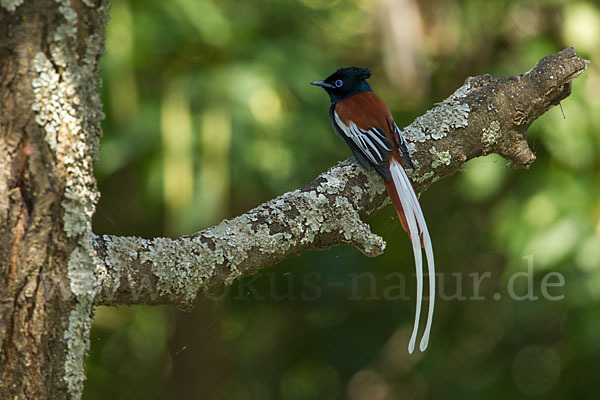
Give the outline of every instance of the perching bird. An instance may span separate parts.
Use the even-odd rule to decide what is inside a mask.
[[[372,167],[384,179],[387,191],[396,210],[404,230],[408,233],[412,242],[416,270],[417,286],[416,313],[413,330],[408,347],[409,354],[414,351],[419,324],[423,292],[423,264],[421,246],[425,249],[428,267],[429,283],[429,308],[428,317],[424,333],[420,343],[420,350],[424,351],[428,345],[434,310],[435,286],[435,269],[432,245],[425,220],[415,193],[402,164],[414,169],[406,142],[385,104],[372,90],[366,80],[370,75],[369,69],[351,67],[340,69],[322,81],[312,82],[312,84],[324,88],[331,100],[329,115],[330,121],[336,131],[346,142],[361,165],[369,171]]]

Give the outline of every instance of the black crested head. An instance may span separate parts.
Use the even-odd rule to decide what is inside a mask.
[[[370,86],[365,80],[370,77],[371,73],[369,69],[352,67],[348,67],[339,69],[322,81],[313,82],[310,84],[323,87],[324,89],[329,95],[332,102],[336,102],[347,97],[366,91],[372,91]]]

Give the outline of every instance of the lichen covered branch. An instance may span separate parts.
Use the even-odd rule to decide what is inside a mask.
[[[185,307],[190,306],[198,292],[221,284],[229,284],[238,278],[249,275],[308,249],[322,249],[345,243],[352,244],[369,257],[383,253],[386,244],[361,219],[384,206],[388,202],[383,184],[375,173],[365,171],[356,163],[345,161],[327,171],[306,187],[285,194],[233,219],[192,235],[173,239],[162,238],[146,239],[105,235],[94,240],[101,293],[96,299],[96,304],[175,304]],[[469,159],[495,152],[510,160],[513,166],[527,167],[536,159],[526,142],[525,132],[533,121],[570,94],[572,80],[584,72],[589,62],[576,56],[574,48],[568,48],[557,54],[543,58],[529,71],[517,77],[498,78],[487,75],[470,78],[450,96],[410,124],[404,131],[416,169],[411,176],[416,189],[421,190],[439,178],[453,174]]]
[[[174,239],[163,238],[145,239],[130,237],[103,236],[95,238],[103,293],[98,297],[102,304],[125,302],[136,303],[175,303],[184,307],[190,305],[199,291],[222,283],[229,284],[236,278],[254,273],[266,266],[272,265],[290,256],[312,248],[325,248],[342,243],[353,244],[369,257],[381,254],[386,246],[384,240],[371,232],[369,226],[360,219],[383,205],[386,199],[384,185],[378,178],[347,161],[332,168],[306,187],[285,194],[231,220],[225,220],[218,225],[195,234]]]

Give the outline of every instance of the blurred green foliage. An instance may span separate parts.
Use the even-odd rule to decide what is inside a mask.
[[[369,219],[373,229],[388,240],[386,254],[370,260],[348,246],[306,253],[200,299],[191,314],[168,308],[100,308],[96,311],[84,398],[89,399],[318,399],[479,398],[500,399],[539,396],[546,399],[596,398],[595,375],[600,357],[600,176],[598,172],[600,153],[600,74],[596,66],[600,56],[600,8],[595,1],[358,0],[348,1],[306,0],[173,0],[120,0],[112,5],[102,69],[105,118],[100,162],[95,166],[102,196],[94,222],[96,233],[148,236],[188,234],[241,213],[281,193],[303,186],[350,152],[329,126],[327,95],[308,84],[345,65],[369,66],[373,71],[372,86],[390,107],[399,126],[404,126],[458,87],[467,76],[488,73],[500,76],[518,75],[532,67],[539,58],[571,45],[592,62],[588,71],[573,83],[573,94],[562,103],[566,117],[555,107],[532,125],[527,138],[538,159],[528,171],[505,169],[506,161],[495,155],[467,162],[463,172],[433,185],[420,197],[436,250],[440,290],[430,346],[426,353],[408,356],[406,347],[412,322],[415,297],[410,245],[391,208]],[[506,293],[514,273],[528,274],[528,260],[533,260],[532,283],[537,300],[515,300]],[[549,295],[565,297],[554,301],[542,296],[541,286],[551,271],[563,274],[564,286],[548,287]],[[512,280],[519,294],[527,293],[527,285],[522,278]]]

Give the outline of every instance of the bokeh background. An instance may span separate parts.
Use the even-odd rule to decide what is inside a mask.
[[[95,169],[102,195],[94,221],[95,232],[148,237],[189,234],[234,216],[280,194],[305,185],[330,166],[350,155],[346,145],[332,132],[327,115],[329,100],[323,91],[308,84],[346,65],[371,67],[373,88],[385,100],[401,128],[456,89],[468,76],[486,73],[504,77],[528,71],[539,58],[573,45],[591,64],[587,72],[573,83],[573,94],[562,103],[566,119],[556,107],[532,124],[527,138],[538,159],[528,171],[505,168],[506,161],[495,155],[470,161],[458,175],[439,181],[422,193],[421,201],[433,240],[445,298],[439,298],[429,350],[409,357],[406,348],[413,318],[415,292],[410,244],[390,206],[367,220],[389,243],[384,255],[370,260],[349,246],[308,252],[199,299],[191,314],[168,307],[97,308],[93,329],[84,399],[346,399],[359,400],[416,399],[597,398],[597,372],[600,367],[600,111],[600,57],[600,7],[597,1],[340,0],[114,0],[106,33],[106,55],[102,62],[102,95],[106,115],[100,160]],[[506,294],[510,277],[519,272],[530,274],[536,300],[515,300]],[[541,283],[553,271],[564,277],[564,286],[547,290],[560,301],[542,297]],[[389,299],[401,283],[400,271],[406,288],[403,298]],[[527,294],[528,285],[521,274],[515,291]],[[473,279],[485,276],[477,294]]]

